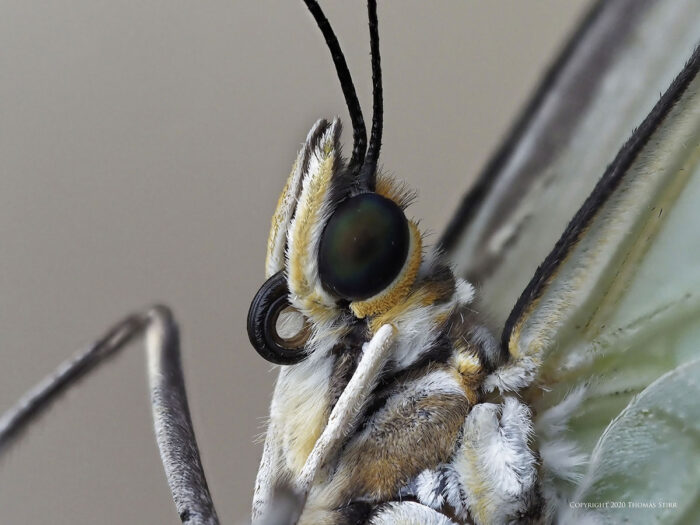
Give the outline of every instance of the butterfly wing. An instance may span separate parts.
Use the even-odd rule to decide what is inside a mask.
[[[672,2],[598,3],[567,47],[504,146],[498,152],[444,236],[443,244],[458,270],[479,285],[483,306],[503,332],[503,343],[511,355],[510,363],[489,378],[489,386],[520,390],[535,411],[538,446],[542,461],[542,486],[560,522],[590,522],[689,523],[700,520],[700,438],[697,403],[700,380],[700,266],[700,242],[694,229],[700,222],[700,110],[699,51],[692,52],[700,39],[700,7],[681,0]],[[683,71],[659,101],[659,94]]]
[[[696,454],[700,440],[700,404],[696,403],[700,396],[700,359],[695,359],[666,373],[645,389],[612,421],[598,441],[592,453],[586,474],[573,495],[574,502],[566,512],[576,518],[585,513],[594,514],[598,521],[610,522],[651,523],[698,523],[700,519],[700,506],[698,502],[698,488],[700,480],[700,463]],[[618,507],[589,510],[581,508],[580,502],[618,502]]]
[[[464,200],[442,238],[442,245],[454,263],[458,274],[465,276],[478,287],[482,301],[482,310],[491,317],[495,328],[501,328],[520,293],[561,234],[575,210],[579,208],[619,149],[648,113],[682,67],[700,36],[700,6],[692,0],[622,0],[614,2],[597,2],[551,68],[513,129]]]
[[[515,377],[534,382],[524,394],[538,415],[538,436],[549,489],[576,502],[669,502],[678,506],[654,510],[632,520],[673,522],[692,515],[700,518],[700,458],[696,452],[700,444],[695,393],[700,382],[698,371],[700,322],[700,238],[694,231],[700,220],[700,50],[696,49],[688,64],[618,154],[522,294],[507,321],[502,338],[512,359],[493,377],[492,384],[507,388]],[[565,463],[574,456],[590,460],[582,482],[570,484],[576,477]],[[614,522],[620,519],[619,508],[586,509]],[[632,514],[641,509],[625,509]]]
[[[632,520],[667,523],[700,517],[700,457],[696,452],[700,444],[696,397],[700,375],[700,294],[700,237],[695,232],[700,216],[700,46],[677,78],[616,156],[520,297],[504,326],[503,339],[511,360],[486,381],[503,389],[517,389],[533,384],[524,393],[536,413],[544,476],[543,485],[552,500],[598,505],[615,502],[643,507],[565,508],[567,514],[592,513],[606,521],[618,521],[623,511],[630,519],[647,505],[667,504]],[[578,481],[575,468],[578,458],[589,461],[582,481]]]

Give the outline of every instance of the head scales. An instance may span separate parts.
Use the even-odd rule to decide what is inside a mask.
[[[376,0],[368,0],[368,9],[372,66],[373,94],[373,117],[369,147],[367,147],[367,135],[363,116],[349,70],[337,38],[329,22],[316,0],[304,0],[323,35],[332,57],[350,115],[353,127],[353,150],[348,169],[358,176],[358,186],[363,191],[374,191],[376,184],[376,168],[380,150],[383,124],[383,107],[382,84],[379,43],[377,9]]]

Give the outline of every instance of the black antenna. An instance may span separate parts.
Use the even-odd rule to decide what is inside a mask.
[[[316,0],[303,0],[313,16],[324,37],[331,54],[351,118],[353,129],[353,149],[351,159],[348,167],[351,172],[357,172],[363,164],[367,145],[367,134],[361,109],[346,61],[342,52],[339,42],[322,10]],[[374,122],[371,134],[374,138]],[[376,5],[375,7],[375,21],[376,19]]]
[[[381,146],[383,122],[383,103],[382,80],[379,45],[378,21],[376,0],[368,0],[368,12],[370,36],[373,95],[373,115],[370,141],[365,161],[359,174],[360,186],[374,192],[376,185],[376,168]]]

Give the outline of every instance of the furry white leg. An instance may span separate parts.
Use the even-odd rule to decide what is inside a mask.
[[[370,525],[456,525],[454,522],[445,516],[426,506],[415,502],[394,502],[385,505],[370,521]]]
[[[284,491],[277,493],[269,491],[254,504],[253,514],[253,522],[258,525],[278,525],[282,523],[296,523],[296,519],[302,512],[315,477],[318,471],[327,461],[345,437],[349,434],[356,417],[371,393],[391,351],[395,338],[395,329],[390,325],[383,325],[363,348],[363,354],[351,379],[332,410],[325,428],[317,440],[302,469],[301,473],[294,482],[294,495]],[[284,521],[280,517],[280,507],[284,507]]]
[[[147,313],[150,322],[146,335],[146,342],[149,382],[151,393],[152,413],[154,422],[156,438],[166,476],[178,514],[183,524],[194,525],[218,525],[219,521],[210,494],[202,465],[190,415],[180,357],[179,332],[170,311],[162,307],[155,307]]]
[[[363,354],[356,370],[332,411],[327,424],[321,435],[318,439],[305,463],[301,473],[295,482],[297,491],[304,499],[310,489],[316,474],[342,440],[349,432],[349,428],[353,423],[358,413],[368,398],[383,368],[395,338],[395,329],[390,325],[383,325],[363,349]]]
[[[484,403],[476,405],[465,420],[462,444],[453,461],[453,466],[459,477],[465,500],[459,506],[466,504],[473,519],[479,525],[506,523],[525,514],[533,502],[536,479],[536,460],[528,444],[532,431],[531,415],[528,407],[513,398],[507,398],[502,405]]]
[[[273,480],[278,464],[278,456],[276,447],[272,444],[276,442],[275,435],[276,429],[271,421],[266,434],[263,451],[256,479],[252,508],[252,519],[253,523],[262,523],[264,514],[274,496],[274,492],[275,488]],[[277,523],[283,523],[279,519]]]

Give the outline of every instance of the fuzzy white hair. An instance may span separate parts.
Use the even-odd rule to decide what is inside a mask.
[[[597,523],[592,515],[579,511],[569,510],[568,502],[571,496],[570,492],[582,478],[582,467],[587,464],[589,457],[582,453],[574,442],[566,438],[569,420],[585,400],[588,393],[588,384],[581,384],[572,390],[556,405],[540,413],[535,420],[535,427],[537,435],[540,440],[539,447],[542,466],[541,488],[545,501],[545,515],[550,521],[555,520],[561,523]],[[561,489],[561,484],[555,484],[555,480],[563,480],[571,483],[571,490],[565,491]],[[562,509],[567,509],[565,516]]]
[[[370,520],[370,525],[457,525],[452,520],[430,508],[419,503],[406,501],[408,502],[395,502],[387,504]]]
[[[478,525],[507,522],[527,510],[537,480],[536,459],[529,446],[529,441],[533,431],[529,408],[512,397],[507,397],[502,405],[487,403],[475,405],[464,423],[462,444],[453,461],[453,466],[459,477],[471,516]]]

